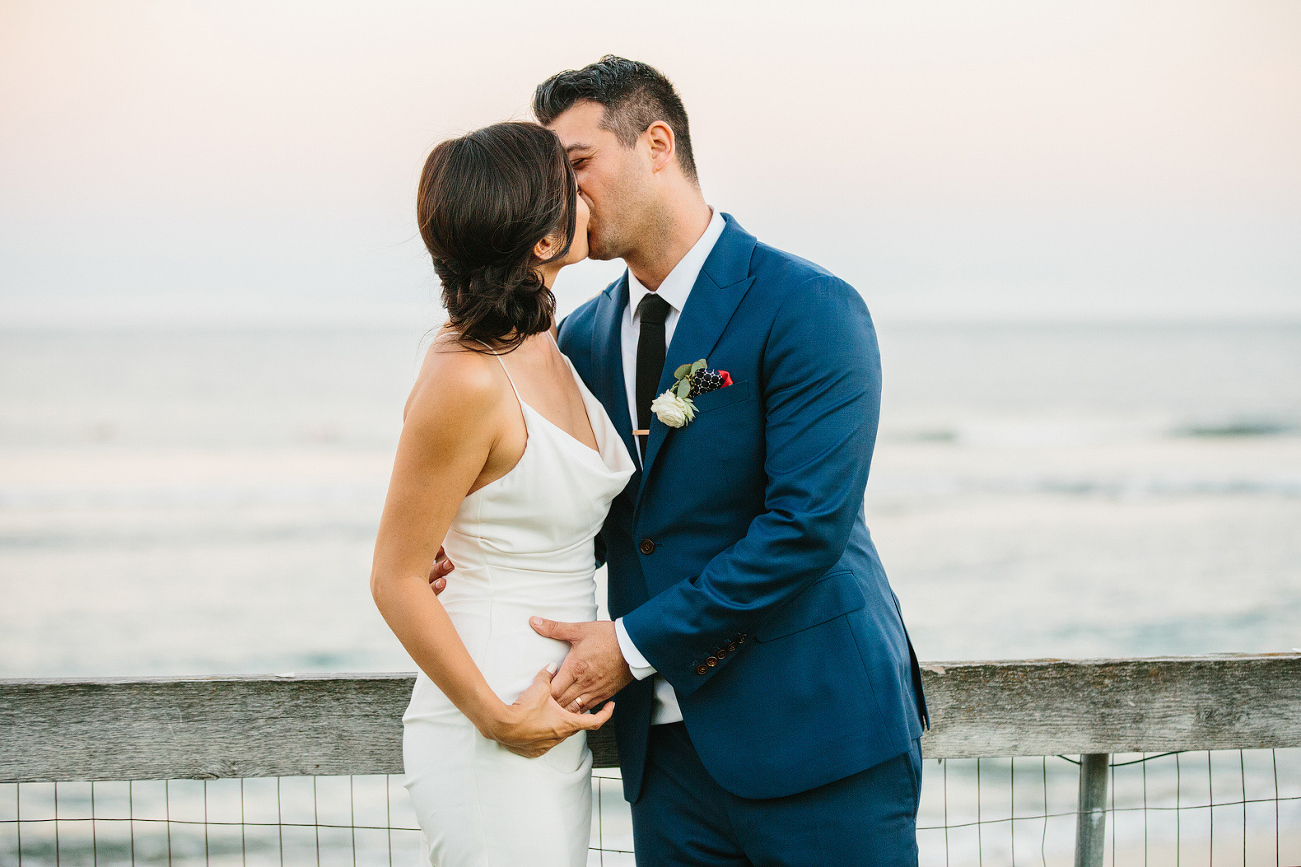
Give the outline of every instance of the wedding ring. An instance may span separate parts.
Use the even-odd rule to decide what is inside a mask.
[[[581,696],[575,699],[575,704],[581,709],[584,703],[583,698]]]

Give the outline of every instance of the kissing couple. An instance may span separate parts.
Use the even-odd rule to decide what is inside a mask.
[[[685,108],[668,78],[646,64],[609,55],[581,70],[560,72],[537,87],[532,104],[538,123],[500,123],[439,144],[425,163],[417,198],[419,228],[443,287],[448,321],[433,340],[411,392],[377,540],[370,588],[380,612],[420,669],[404,722],[405,780],[433,866],[587,865],[591,814],[589,731],[613,723],[639,865],[914,865],[925,707],[916,657],[864,519],[864,493],[878,425],[881,366],[872,322],[860,293],[819,266],[766,245],[705,201],[697,177]],[[562,267],[586,258],[624,260],[625,274],[556,325],[552,283]],[[596,621],[594,569],[607,565],[610,621]]]

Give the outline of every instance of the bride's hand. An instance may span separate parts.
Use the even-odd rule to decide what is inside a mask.
[[[537,758],[580,730],[596,730],[609,720],[615,705],[609,701],[598,713],[572,713],[562,708],[551,695],[551,678],[556,666],[552,665],[541,670],[532,683],[484,734],[518,755],[528,758]]]
[[[448,575],[454,570],[455,566],[447,556],[444,547],[440,545],[435,561],[431,567],[428,577],[429,585],[436,595],[440,594],[446,588]]]

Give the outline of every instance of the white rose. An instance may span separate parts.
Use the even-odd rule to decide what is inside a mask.
[[[673,428],[681,428],[694,417],[695,411],[693,403],[688,399],[680,398],[671,391],[667,391],[654,399],[651,405],[651,410],[662,423]]]

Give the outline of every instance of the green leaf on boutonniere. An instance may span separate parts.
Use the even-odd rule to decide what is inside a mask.
[[[680,380],[687,376],[692,372],[693,366],[692,364],[683,364],[676,369],[674,373],[674,380]]]
[[[705,368],[707,364],[706,359],[701,359],[690,365],[689,374],[693,374],[696,372]]]
[[[690,379],[683,379],[678,382],[676,389],[676,393],[678,397],[685,400],[689,397],[691,386]]]

